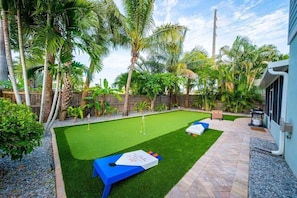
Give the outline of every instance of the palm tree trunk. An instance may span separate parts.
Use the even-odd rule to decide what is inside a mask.
[[[85,98],[86,98],[88,94],[88,90],[90,85],[90,81],[88,77],[87,76],[85,81],[83,90],[81,99],[80,106],[83,110],[86,104]]]
[[[4,40],[6,57],[7,63],[8,65],[9,77],[11,81],[15,97],[17,104],[21,104],[22,103],[21,98],[19,94],[15,77],[14,72],[12,58],[10,45],[9,34],[7,18],[5,11],[2,8],[1,12],[3,29]]]
[[[8,66],[7,64],[5,50],[4,37],[2,25],[2,19],[0,22],[0,81],[7,81],[8,79]]]
[[[129,70],[127,82],[126,87],[125,94],[124,107],[123,112],[123,116],[128,116],[128,112],[129,98],[129,92],[132,76],[135,64],[137,60],[138,55],[139,54],[135,52],[135,53],[132,52],[131,64]]]
[[[21,20],[21,14],[20,5],[18,5],[17,14],[17,23],[18,31],[19,49],[21,62],[23,74],[24,86],[25,93],[25,97],[26,105],[29,106],[31,105],[30,99],[30,95],[28,87],[28,83],[26,67],[25,58],[24,50],[23,39],[22,29]]]
[[[151,101],[151,108],[150,106],[151,110],[152,111],[154,112],[155,103],[156,99],[156,95],[155,94]]]
[[[46,100],[47,94],[46,96],[47,90],[46,88],[48,79],[47,79],[49,74],[48,67],[48,49],[47,51],[48,45],[48,38],[46,38],[45,45],[45,58],[44,62],[43,77],[42,94],[41,96],[39,120],[40,123],[47,121],[47,116],[45,119]],[[50,23],[50,15],[48,11],[47,16],[47,25],[51,24]]]
[[[72,84],[70,78],[70,76],[66,73],[63,78],[63,88],[62,95],[61,110],[59,120],[61,121],[65,120],[67,113],[67,109],[70,105],[72,96]],[[71,65],[70,66],[71,68]]]
[[[188,108],[189,106],[189,99],[190,85],[190,80],[188,77],[187,81],[187,85],[186,90],[187,88],[186,93],[185,104],[185,108]]]
[[[168,110],[171,110],[171,105],[172,95],[172,91],[170,88],[169,92],[168,103],[167,107],[168,105]]]
[[[50,75],[49,69],[47,73],[46,83],[46,87],[45,102],[44,121],[46,121],[47,120],[51,109],[53,98],[53,85],[52,87],[53,81],[53,77],[51,73]],[[55,56],[52,54],[47,55],[49,56],[48,61],[50,64],[54,64],[55,60]]]
[[[50,129],[53,123],[56,118],[56,113],[59,109],[60,100],[61,96],[61,94],[59,90],[60,84],[60,74],[58,73],[56,77],[56,85],[55,92],[54,96],[53,101],[49,115],[45,126],[45,135],[46,137],[49,132],[49,128]]]

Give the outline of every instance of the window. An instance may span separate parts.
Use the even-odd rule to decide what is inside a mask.
[[[266,90],[266,103],[265,112],[268,116],[272,116],[269,118],[275,121],[275,122],[279,124],[280,122],[281,113],[282,101],[283,83],[283,77],[281,76],[275,80]]]

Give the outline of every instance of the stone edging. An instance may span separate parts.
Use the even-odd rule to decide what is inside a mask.
[[[61,166],[60,161],[57,144],[56,141],[56,137],[53,129],[51,129],[52,145],[53,153],[53,157],[55,166],[55,170],[56,186],[56,197],[59,198],[64,198],[68,197],[66,195],[64,183]]]

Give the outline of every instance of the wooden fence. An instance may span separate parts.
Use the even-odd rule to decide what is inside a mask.
[[[150,102],[148,101],[150,101],[148,97],[140,95],[130,95],[129,100],[129,104],[128,108],[129,112],[131,112],[135,111],[135,107],[137,103],[144,101]],[[39,115],[41,100],[41,93],[30,93],[31,107],[33,111]],[[109,96],[105,99],[111,106],[115,107],[121,112],[123,111],[124,101],[124,99],[125,95],[120,95],[122,99],[123,100],[119,100],[115,97],[113,96]],[[185,101],[185,95],[180,95],[176,98],[177,97],[172,97],[171,99],[171,103],[175,106],[177,106],[184,107]],[[169,101],[169,96],[165,95],[161,95],[156,97],[155,106],[156,107],[161,104],[163,104],[168,105]],[[72,99],[71,102],[71,106],[72,106],[76,107],[80,105],[81,97],[81,93],[73,93]],[[13,92],[11,91],[2,91],[2,93],[0,96],[5,97],[3,98],[8,98],[14,102],[15,102],[15,97]],[[190,95],[189,100],[189,107],[192,108],[197,108],[194,104],[197,99],[197,95]],[[25,97],[24,92],[20,92],[21,99],[24,104],[25,102]]]

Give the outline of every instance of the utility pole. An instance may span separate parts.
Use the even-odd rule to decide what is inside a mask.
[[[214,15],[213,30],[213,38],[212,53],[212,57],[214,61],[215,59],[215,54],[216,40],[216,33],[217,25],[216,27],[217,15],[217,9],[214,9]]]

